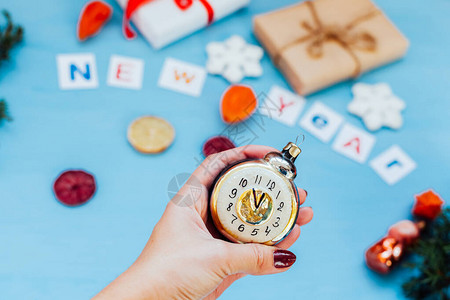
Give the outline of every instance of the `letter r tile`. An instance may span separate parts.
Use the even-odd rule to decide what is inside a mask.
[[[392,185],[396,183],[414,170],[417,166],[415,162],[397,145],[393,145],[373,159],[369,163],[371,167],[384,181],[390,185]]]

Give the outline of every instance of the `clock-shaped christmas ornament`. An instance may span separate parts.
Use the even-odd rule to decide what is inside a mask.
[[[260,243],[270,245],[276,244],[287,236],[296,223],[299,207],[299,198],[297,189],[293,181],[296,176],[296,169],[294,162],[302,150],[295,144],[290,142],[283,149],[281,153],[275,152],[269,152],[263,159],[242,161],[223,171],[216,180],[211,195],[210,206],[212,218],[217,229],[226,237],[233,242],[246,243]]]

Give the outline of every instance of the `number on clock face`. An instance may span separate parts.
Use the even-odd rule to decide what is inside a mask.
[[[271,170],[264,168],[249,167],[236,170],[231,170],[223,180],[217,201],[217,211],[219,219],[222,225],[227,231],[240,240],[246,242],[265,242],[273,239],[279,236],[285,229],[290,221],[293,205],[292,198],[294,193],[291,185],[278,174]]]

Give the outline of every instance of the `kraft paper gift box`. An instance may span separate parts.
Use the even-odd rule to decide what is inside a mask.
[[[311,93],[346,79],[356,77],[362,73],[400,58],[404,55],[409,45],[408,41],[376,6],[369,0],[314,0],[300,3],[280,10],[254,17],[254,34],[269,54],[275,64],[279,68],[295,91],[303,95]]]
[[[159,49],[206,26],[214,21],[218,20],[248,5],[251,0],[151,0],[141,6],[133,15],[131,20],[140,32],[149,42],[154,48]],[[125,9],[128,0],[116,0],[121,7]]]

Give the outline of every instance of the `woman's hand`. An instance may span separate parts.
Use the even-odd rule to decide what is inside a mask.
[[[212,224],[208,216],[208,190],[221,170],[233,162],[248,158],[262,158],[266,153],[277,150],[270,147],[250,145],[208,156],[168,205],[162,217],[155,227],[147,244],[135,263],[94,298],[97,299],[215,299],[236,280],[248,274],[257,275],[272,274],[286,271],[295,261],[295,255],[287,250],[300,236],[300,227],[311,221],[314,213],[310,207],[300,208],[296,225],[288,236],[276,246],[269,246],[258,244],[236,244],[223,240]],[[192,198],[193,193],[189,190],[192,186],[200,187],[201,191],[196,198]],[[307,194],[303,189],[299,189],[300,203],[304,202]],[[176,201],[176,199],[191,199],[189,203]]]

